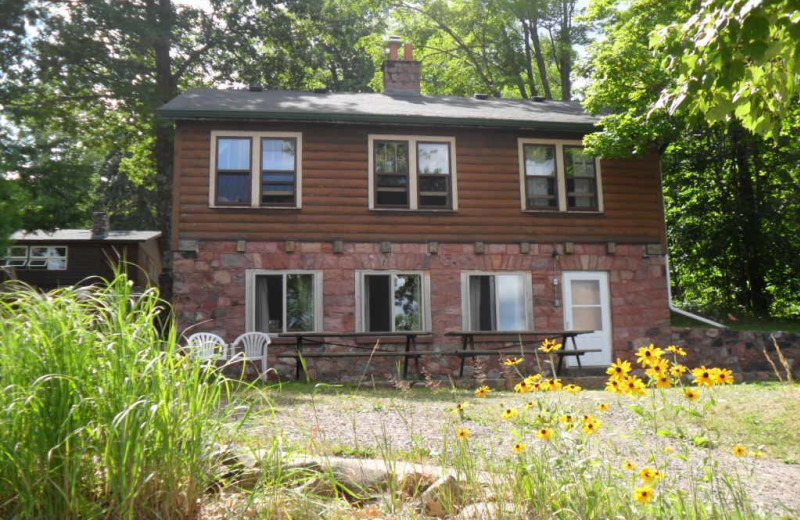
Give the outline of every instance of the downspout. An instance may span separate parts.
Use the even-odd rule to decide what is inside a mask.
[[[669,310],[676,313],[690,318],[697,321],[722,329],[728,328],[725,325],[679,308],[674,305],[672,298],[669,254],[665,252],[665,258],[666,280],[668,295],[668,306]],[[663,174],[661,158],[661,153],[659,153],[659,169],[661,189],[662,207],[662,214],[664,217],[664,224],[666,228],[666,211],[663,190]],[[668,250],[668,241],[665,229],[665,243],[667,243],[667,252]]]

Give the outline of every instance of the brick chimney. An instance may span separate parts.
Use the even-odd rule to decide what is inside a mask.
[[[110,230],[110,224],[108,214],[103,211],[93,212],[93,224],[91,234],[93,239],[105,238]]]
[[[387,94],[408,95],[420,95],[420,80],[421,62],[413,60],[413,46],[409,43],[402,44],[402,41],[399,37],[393,36],[388,39],[389,57],[382,66],[384,81],[383,93]],[[403,48],[403,57],[399,56],[401,44]]]

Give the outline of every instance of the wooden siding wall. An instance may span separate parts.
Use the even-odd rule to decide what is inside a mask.
[[[77,284],[92,276],[99,276],[108,279],[114,275],[109,259],[116,259],[118,254],[124,255],[128,262],[137,263],[137,245],[123,244],[89,244],[81,242],[54,242],[50,243],[36,242],[31,243],[20,241],[17,245],[35,246],[40,245],[57,246],[68,246],[68,252],[67,269],[59,271],[42,269],[16,269],[16,278],[36,287],[47,290],[62,286],[73,285]]]
[[[665,236],[659,163],[656,153],[640,159],[603,160],[601,164],[604,214],[522,212],[520,208],[520,181],[517,137],[573,139],[581,136],[541,132],[443,127],[415,127],[337,124],[235,123],[187,122],[177,123],[173,223],[173,248],[177,248],[178,239],[313,240],[341,239],[367,241],[484,241],[581,242],[664,243]],[[303,133],[302,173],[303,177],[302,209],[209,209],[210,130],[298,131]],[[455,136],[459,210],[455,212],[435,212],[369,211],[368,206],[368,138],[372,134]]]

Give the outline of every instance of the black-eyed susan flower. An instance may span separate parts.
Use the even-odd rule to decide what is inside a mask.
[[[605,390],[616,394],[625,393],[625,382],[619,379],[613,378],[607,381],[606,384]]]
[[[640,470],[639,475],[640,479],[646,484],[651,484],[655,482],[659,477],[659,472],[654,468],[649,467],[645,466]]]
[[[676,355],[685,357],[687,355],[686,351],[682,348],[674,345],[669,345],[671,346],[666,347],[666,350]]]
[[[747,455],[748,451],[746,447],[740,444],[738,444],[732,447],[732,454],[738,457],[743,457]]]
[[[645,396],[648,395],[645,383],[639,378],[635,376],[629,376],[625,382],[624,387],[624,393],[631,395]]]
[[[700,395],[699,391],[690,388],[684,390],[684,394],[685,398],[691,401],[695,401],[695,400],[699,399]]]
[[[623,361],[622,359],[618,358],[616,362],[612,363],[612,365],[607,369],[606,373],[613,378],[618,378],[618,379],[626,377],[628,373],[630,373],[632,369],[632,364],[628,361]]]
[[[505,358],[504,364],[507,366],[514,366],[519,364],[523,362],[525,358],[519,357],[511,357],[506,359]]]
[[[575,416],[570,414],[565,414],[560,417],[559,420],[560,423],[563,424],[566,429],[569,429],[575,424],[576,420]]]
[[[546,391],[557,391],[562,389],[563,385],[560,379],[546,379],[541,382],[541,387],[540,385],[541,390]]]
[[[452,409],[452,413],[454,413],[463,414],[466,409],[469,405],[470,404],[466,402],[462,402],[462,403],[457,404],[455,408]]]
[[[637,465],[634,462],[630,461],[625,461],[623,464],[623,468],[627,471],[634,471],[637,469]]]
[[[514,390],[517,393],[527,393],[531,391],[532,387],[524,380],[519,383],[515,385]]]
[[[528,401],[524,406],[525,409],[532,409],[536,407],[537,405],[538,404],[534,401]]]
[[[732,371],[728,369],[716,369],[713,373],[714,383],[719,385],[732,384],[734,383],[734,380]]]
[[[604,413],[609,411],[610,407],[611,406],[607,403],[602,402],[597,404],[597,411],[600,413]]]
[[[562,344],[556,342],[556,340],[545,339],[539,348],[539,350],[543,352],[548,353],[554,352],[562,348]]]
[[[528,385],[532,386],[537,382],[539,382],[542,378],[541,374],[533,374],[533,375],[526,376],[525,381]]]
[[[457,430],[456,434],[458,439],[464,441],[469,439],[472,432],[468,429],[470,428],[463,427]]]
[[[479,398],[484,398],[488,396],[491,392],[491,388],[488,386],[481,386],[475,390],[475,396]]]
[[[578,385],[574,384],[569,384],[563,387],[566,392],[576,394],[574,393],[579,393],[582,391],[582,387]]]
[[[584,416],[582,430],[585,435],[590,436],[598,432],[602,424],[594,415],[588,415]]]
[[[671,388],[672,384],[672,382],[670,378],[666,375],[661,375],[655,380],[656,382],[656,387],[659,388],[665,389],[667,388]]]
[[[638,350],[637,355],[637,361],[640,365],[648,367],[651,366],[659,360],[660,360],[663,353],[663,350],[656,346],[652,344],[647,347],[642,347]]]
[[[519,412],[516,408],[512,407],[508,408],[506,408],[503,412],[501,418],[504,420],[509,420],[517,416]]]
[[[691,370],[694,377],[694,383],[699,386],[704,386],[711,387],[714,383],[714,379],[713,370],[704,366]]]
[[[542,428],[537,431],[536,436],[537,438],[541,440],[548,441],[550,440],[553,434],[552,430],[548,428]]]
[[[512,446],[512,452],[516,454],[522,453],[526,449],[526,445],[523,443],[517,443]]]
[[[654,491],[652,487],[648,486],[644,486],[640,487],[636,487],[634,493],[634,497],[636,501],[643,504],[647,504],[653,499],[654,495]]]
[[[686,366],[678,364],[674,364],[670,369],[670,375],[676,378],[679,378],[683,376],[688,370]]]

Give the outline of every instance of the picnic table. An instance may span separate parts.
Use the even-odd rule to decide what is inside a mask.
[[[526,350],[523,338],[560,338],[563,348],[553,353],[559,358],[555,370],[556,376],[561,372],[564,357],[575,356],[579,370],[582,369],[580,357],[586,353],[602,351],[598,349],[578,349],[575,340],[578,335],[595,332],[591,330],[563,330],[551,331],[533,330],[511,331],[466,331],[460,330],[447,332],[446,336],[462,338],[462,350],[454,354],[461,358],[459,376],[463,376],[464,366],[466,358],[471,357],[475,360],[477,356],[528,354],[538,348],[538,344],[534,349]],[[485,344],[490,343],[501,343],[505,346],[498,349],[483,349],[479,350],[475,349],[476,337],[479,338],[479,343]],[[519,340],[520,345],[511,349],[508,344],[511,339]],[[569,340],[572,344],[573,349],[567,350]]]
[[[433,351],[417,351],[417,338],[430,336],[432,334],[425,332],[298,332],[282,333],[277,336],[283,338],[290,338],[295,340],[295,352],[290,354],[281,354],[276,357],[294,359],[296,363],[296,378],[300,379],[301,365],[301,359],[326,358],[381,357],[392,357],[403,358],[402,367],[403,379],[407,377],[409,359],[414,359],[417,373],[419,373],[419,358],[423,355],[435,354]],[[394,339],[396,338],[405,338],[405,347],[403,351],[375,348],[374,343],[383,339]],[[349,352],[331,352],[323,349],[327,345],[351,347],[356,350]],[[355,340],[355,344],[347,344],[325,341],[332,339],[348,339]],[[367,339],[374,340],[372,346],[358,345],[358,341]],[[323,350],[316,352],[303,352],[307,347],[318,347]]]

